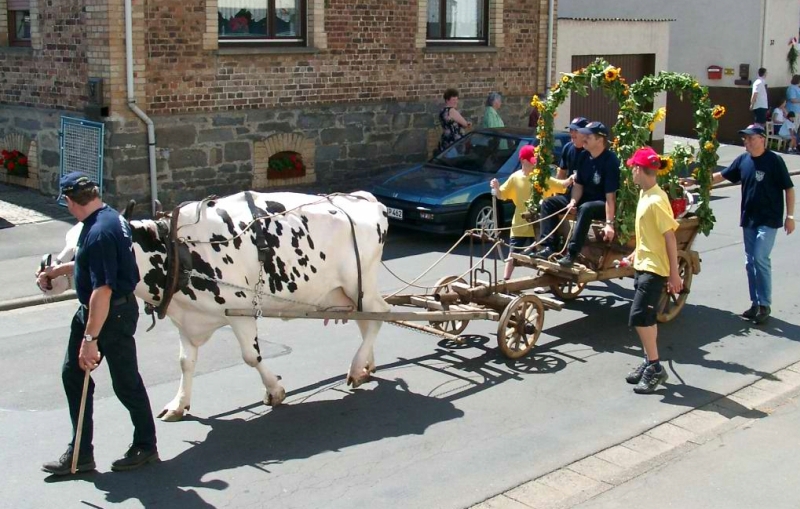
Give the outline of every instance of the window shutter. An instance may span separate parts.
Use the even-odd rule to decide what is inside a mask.
[[[17,11],[25,11],[30,10],[30,0],[8,0],[8,10]]]

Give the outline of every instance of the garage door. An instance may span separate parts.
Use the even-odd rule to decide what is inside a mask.
[[[572,57],[572,69],[579,69],[585,67],[593,62],[599,57],[604,59],[612,65],[621,69],[621,75],[629,85],[646,75],[655,73],[655,54],[629,54],[625,55],[580,55]],[[571,96],[570,117],[582,116],[594,121],[600,121],[610,128],[616,123],[619,107],[617,101],[612,99],[599,89],[589,89],[589,93],[585,98],[573,92]]]

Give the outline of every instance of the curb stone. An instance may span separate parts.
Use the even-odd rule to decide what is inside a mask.
[[[666,422],[660,424],[636,436],[557,469],[472,506],[471,509],[565,509],[586,501],[662,466],[726,432],[750,425],[757,419],[767,417],[793,395],[800,392],[800,362],[795,362],[734,392],[705,405],[688,411]]]

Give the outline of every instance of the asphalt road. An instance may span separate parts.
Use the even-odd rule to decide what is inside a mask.
[[[475,321],[468,326],[469,344],[460,348],[419,333],[384,324],[376,348],[376,379],[355,391],[344,387],[345,372],[360,342],[355,324],[323,327],[321,321],[260,321],[261,351],[288,391],[287,405],[272,411],[261,404],[263,390],[256,371],[242,364],[233,334],[225,328],[201,349],[190,417],[181,423],[157,423],[161,463],[133,473],[111,473],[108,465],[128,448],[131,424],[111,390],[105,366],[96,372],[95,449],[99,472],[67,480],[52,480],[39,470],[40,463],[60,456],[69,440],[68,416],[58,376],[74,301],[0,313],[0,430],[0,507],[215,507],[324,508],[355,507],[449,508],[466,507],[641,432],[697,406],[701,406],[800,359],[800,313],[798,309],[798,235],[779,235],[773,255],[775,314],[766,327],[753,328],[735,316],[749,305],[738,221],[739,187],[715,190],[714,207],[718,222],[713,235],[695,242],[702,256],[702,271],[693,281],[691,298],[678,319],[660,328],[662,357],[669,362],[670,384],[653,396],[636,396],[622,378],[641,358],[636,334],[625,326],[632,286],[628,280],[594,284],[562,312],[548,311],[538,348],[527,358],[512,362],[496,354],[496,323]],[[179,380],[177,332],[165,321],[147,334],[148,318],[141,317],[138,338],[141,370],[156,412],[174,396]],[[401,277],[411,280],[447,251],[454,239],[392,231],[385,255],[386,264]],[[469,265],[465,250],[460,250],[418,283],[431,286],[439,276],[462,273]],[[17,266],[15,272],[0,271],[0,284],[11,290],[30,268]],[[381,280],[385,294],[403,286],[387,272]],[[53,252],[60,248],[58,235],[54,232]]]

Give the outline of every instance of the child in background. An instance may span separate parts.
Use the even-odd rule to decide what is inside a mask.
[[[796,116],[794,112],[789,112],[786,117],[785,121],[784,121],[778,134],[783,139],[789,141],[790,145],[789,152],[797,153],[797,137]]]

